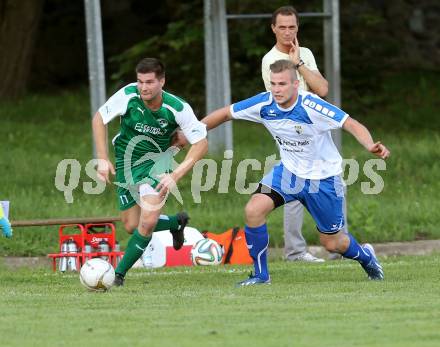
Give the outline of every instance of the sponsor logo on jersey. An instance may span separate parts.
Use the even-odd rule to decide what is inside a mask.
[[[295,141],[288,140],[280,138],[281,137],[275,136],[276,139],[280,145],[285,145],[294,147],[301,146],[306,146],[310,144],[310,142],[309,140]]]
[[[166,133],[160,128],[154,127],[147,124],[140,123],[136,123],[135,128],[136,131],[143,133],[148,133],[154,135],[163,135]]]
[[[137,111],[138,109],[142,114],[143,115],[144,115],[144,111],[146,110],[144,110],[139,107],[137,107]]]
[[[168,121],[165,119],[161,118],[156,121],[159,123],[159,124],[161,128],[166,128],[164,127],[168,126]]]
[[[293,152],[302,152],[305,150],[301,147],[310,145],[310,141],[309,140],[295,141],[283,139],[278,136],[275,136],[276,141],[279,143],[281,149],[286,151]]]
[[[268,115],[272,116],[276,116],[276,113],[274,109],[269,109],[268,114]]]

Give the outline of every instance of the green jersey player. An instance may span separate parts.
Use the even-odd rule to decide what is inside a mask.
[[[116,268],[115,285],[122,285],[126,273],[140,257],[150,241],[153,231],[170,230],[173,236],[173,245],[175,249],[180,249],[184,243],[183,230],[188,220],[187,213],[180,213],[174,216],[161,215],[160,211],[170,191],[177,183],[207,151],[206,128],[204,124],[198,121],[190,105],[183,100],[163,90],[165,82],[165,69],[163,64],[155,58],[145,58],[136,65],[137,82],[128,85],[117,92],[98,110],[93,119],[93,130],[98,162],[98,178],[110,183],[110,174],[116,174],[118,189],[119,207],[121,211],[121,219],[127,231],[132,234],[123,258]],[[187,154],[184,161],[173,170],[173,151],[171,145],[172,137],[177,128],[181,129],[192,145]],[[120,132],[114,139],[116,171],[109,159],[106,145],[107,123],[116,118],[120,118]]]

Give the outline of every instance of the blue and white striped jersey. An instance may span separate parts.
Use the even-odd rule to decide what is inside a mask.
[[[271,92],[265,92],[233,104],[230,110],[233,118],[262,123],[268,130],[277,142],[280,152],[281,161],[287,169],[299,177],[307,179],[322,179],[341,174],[342,170],[342,159],[332,139],[330,130],[342,127],[348,116],[345,112],[320,98],[316,95],[299,89],[296,103],[287,109],[283,109],[274,101]]]

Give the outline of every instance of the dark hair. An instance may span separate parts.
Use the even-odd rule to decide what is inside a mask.
[[[157,59],[155,58],[144,58],[137,64],[136,69],[135,68],[136,73],[151,73],[151,72],[155,73],[157,79],[160,79],[165,77],[165,67],[163,63]]]
[[[278,60],[276,61],[270,65],[270,71],[273,73],[278,73],[282,72],[286,70],[290,70],[292,75],[292,81],[297,80],[297,75],[295,65],[292,61],[288,60]]]
[[[290,16],[288,15],[293,15],[296,17],[297,25],[299,25],[299,16],[297,10],[292,6],[282,6],[273,12],[272,17],[272,25],[276,25],[277,16],[279,15]]]

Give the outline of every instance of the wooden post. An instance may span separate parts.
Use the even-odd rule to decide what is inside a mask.
[[[100,223],[104,223],[120,221],[120,217],[93,217],[89,218],[76,218],[54,219],[31,220],[11,221],[12,227],[20,227],[41,226],[57,225],[68,224],[81,224]]]

